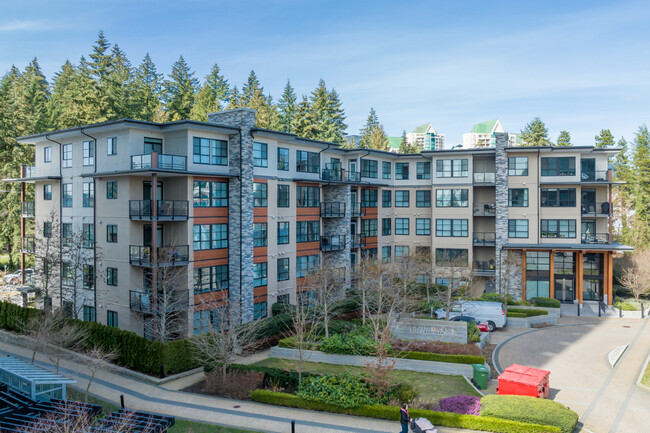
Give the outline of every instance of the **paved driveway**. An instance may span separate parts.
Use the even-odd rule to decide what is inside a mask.
[[[636,386],[636,382],[644,361],[650,352],[650,329],[649,320],[602,319],[601,318],[560,318],[559,326],[532,330],[513,337],[500,346],[496,356],[501,370],[514,363],[550,370],[551,398],[564,404],[579,414],[585,432],[604,433],[650,433],[650,393]],[[607,362],[607,354],[615,348],[626,344],[630,345],[613,369]]]

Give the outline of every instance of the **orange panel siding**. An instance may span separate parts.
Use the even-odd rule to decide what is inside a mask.
[[[254,218],[257,218],[262,217],[266,218],[268,214],[268,208],[266,207],[254,207],[253,209],[254,213],[253,211]]]
[[[296,244],[296,256],[306,256],[316,254],[318,254],[320,249],[320,245],[317,241],[315,242],[302,242]]]
[[[254,247],[254,263],[259,263],[266,262],[268,256],[267,251],[268,247]]]
[[[199,311],[207,309],[212,309],[221,306],[226,305],[228,300],[228,290],[223,290],[219,291],[200,294],[194,296],[194,310]]]
[[[195,218],[201,218],[201,223],[205,223],[203,218],[209,218],[220,217],[221,219],[225,218],[225,220],[220,222],[227,222],[228,212],[228,207],[194,207],[193,210],[193,214]]]
[[[211,267],[209,266],[228,265],[228,257],[220,258],[213,258],[197,259],[195,254],[194,264],[194,268]]]
[[[200,261],[204,261],[214,259],[226,259],[227,261],[228,255],[228,248],[220,248],[222,249],[204,250],[194,251],[194,256],[193,258],[195,262]]]
[[[316,220],[320,217],[320,209],[317,207],[300,207],[296,209],[297,221],[301,221]]]

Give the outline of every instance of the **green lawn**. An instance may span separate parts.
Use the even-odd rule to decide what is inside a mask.
[[[645,385],[650,387],[650,362],[646,367],[645,373],[644,374],[641,380],[641,383]]]
[[[254,433],[253,431],[220,426],[191,421],[183,420],[177,418],[174,426],[169,431],[169,433],[186,433],[190,432],[195,433]],[[88,401],[89,403],[101,405],[103,406],[103,413],[107,414],[113,411],[117,411],[119,407],[109,402],[90,396],[89,395]],[[67,400],[84,401],[85,392],[79,391],[68,386],[67,391]]]
[[[462,394],[469,395],[478,395],[465,379],[460,376],[441,375],[400,370],[392,370],[391,375],[395,382],[404,383],[408,383],[418,390],[421,396],[431,399],[438,399]],[[340,374],[344,373],[357,374],[365,370],[360,367],[308,362],[304,362],[303,371],[324,374]],[[295,370],[295,362],[276,358],[268,358],[252,365],[281,368],[288,370]]]

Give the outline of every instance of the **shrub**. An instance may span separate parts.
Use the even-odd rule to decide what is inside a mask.
[[[507,311],[507,316],[514,317],[520,317],[519,315],[523,315],[523,317],[531,317],[535,316],[548,315],[548,311],[539,309],[534,309],[514,308],[509,308]],[[518,314],[518,316],[509,316],[513,313]]]
[[[361,300],[357,297],[352,297],[333,302],[331,306],[330,311],[333,317],[341,316],[359,312],[361,308]]]
[[[534,423],[555,426],[561,429],[562,432],[567,433],[572,432],[576,425],[578,420],[578,415],[560,403],[550,400],[524,396],[496,395],[489,395],[481,398],[481,406],[480,415],[494,417],[528,423]]]
[[[378,403],[376,397],[372,395],[372,390],[364,379],[355,376],[345,375],[327,375],[317,378],[310,378],[303,380],[296,395],[305,399],[342,407],[349,408]]]
[[[278,347],[283,348],[298,349],[298,343],[296,338],[297,337],[293,336],[282,339],[278,341]],[[309,342],[303,341],[303,349],[308,350],[317,350],[318,342]]]
[[[477,364],[475,363],[484,364],[486,359],[482,356],[472,355],[452,355],[418,352],[402,352],[396,353],[390,350],[389,354],[400,358],[429,361],[444,362],[462,364]]]
[[[441,399],[434,410],[445,412],[451,412],[460,414],[475,415],[479,415],[481,404],[480,398],[475,396],[460,395],[451,397]]]
[[[560,308],[561,304],[562,303],[558,300],[552,298],[544,297],[535,297],[530,300],[534,305],[542,307],[553,308]]]
[[[528,317],[526,314],[517,312],[512,312],[508,311],[506,315],[507,317],[514,318],[524,318]]]
[[[365,356],[375,354],[377,350],[377,345],[371,338],[360,335],[339,334],[335,334],[327,338],[323,339],[318,345],[318,350],[326,353],[337,354],[343,354],[360,355]]]
[[[390,395],[390,400],[397,400],[401,404],[407,403],[411,403],[414,399],[418,397],[419,393],[417,389],[410,385],[405,383],[394,386],[391,390]]]
[[[248,371],[260,372],[264,374],[263,380],[264,386],[268,387],[272,385],[276,385],[286,389],[293,390],[297,389],[299,384],[299,374],[296,372],[273,367],[268,367],[252,365],[233,364],[229,366],[229,371],[237,372],[250,372]],[[319,374],[303,372],[302,375],[302,379],[322,377]]]
[[[481,333],[476,324],[474,321],[467,323],[467,339],[468,343],[472,343],[479,342]]]
[[[619,307],[624,311],[636,311],[636,310],[635,306],[627,302],[625,302],[620,298],[615,296],[614,301],[614,307],[618,309]]]
[[[342,320],[330,320],[328,324],[329,332],[330,335],[337,334],[347,334],[353,332],[357,329],[357,325],[353,322]],[[316,324],[316,334],[321,336],[325,335],[325,331],[323,323]]]
[[[396,351],[409,351],[453,355],[472,355],[479,356],[483,353],[480,348],[473,344],[466,344],[446,342],[409,340],[392,340],[391,345],[392,349]]]
[[[276,302],[272,305],[271,310],[272,316],[277,316],[283,314],[291,314],[295,313],[296,307],[295,305],[288,304]]]
[[[203,392],[214,395],[239,400],[248,399],[251,391],[259,388],[263,385],[264,373],[255,371],[229,371],[224,377],[221,373],[221,369],[216,369],[209,373],[206,377],[203,388]]]

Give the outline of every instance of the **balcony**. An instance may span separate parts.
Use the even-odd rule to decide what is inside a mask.
[[[26,237],[22,237],[21,240],[21,252],[25,253],[32,254],[35,252],[35,238],[32,236],[28,236]]]
[[[473,246],[495,246],[496,237],[494,232],[473,232]]]
[[[494,185],[496,180],[496,173],[492,172],[476,172],[473,174],[474,178],[474,184]]]
[[[606,182],[611,181],[611,170],[585,170],[581,172],[581,182]]]
[[[157,248],[157,257],[152,257],[152,248],[148,246],[129,245],[129,261],[132,265],[144,267],[157,267],[180,266],[186,266],[189,262],[189,246],[185,245],[170,247],[161,247]]]
[[[610,202],[601,202],[599,203],[593,202],[589,203],[582,203],[581,208],[581,215],[584,217],[609,217],[612,213],[612,207]]]
[[[361,205],[363,204],[359,203],[352,203],[352,217],[355,218],[362,217],[366,215],[366,208]]]
[[[330,181],[343,182],[343,171],[340,163],[327,163],[324,168],[321,172],[321,179],[326,181]]]
[[[187,158],[184,156],[164,154],[159,154],[154,152],[150,154],[134,155],[131,156],[131,169],[134,170],[159,169],[179,171],[187,171]]]
[[[346,207],[345,202],[322,202],[320,205],[320,216],[324,218],[340,218],[345,217]]]
[[[493,259],[489,261],[473,261],[473,274],[477,276],[495,276],[495,263]]]
[[[595,233],[591,234],[587,233],[583,233],[581,236],[581,242],[584,244],[609,244],[609,233]]]
[[[35,208],[34,201],[23,201],[21,204],[21,217],[26,218],[33,218],[35,214]]]
[[[152,294],[148,291],[135,291],[131,290],[129,293],[129,302],[131,310],[145,314],[156,315],[186,311],[189,304],[189,292],[186,290],[180,290],[172,289],[167,294],[159,292],[157,296],[157,302],[155,306],[153,304],[154,299]]]
[[[129,200],[129,218],[132,220],[141,220],[150,221],[154,220],[167,221],[186,221],[188,218],[188,200],[157,200],[157,215],[152,215],[152,200]]]
[[[361,179],[361,172],[345,171],[345,181],[347,182],[356,183],[360,183]]]
[[[496,216],[496,205],[493,201],[492,203],[475,203],[474,207],[473,216]]]
[[[345,249],[346,243],[346,235],[332,235],[330,236],[321,236],[320,249],[322,252],[338,251]]]
[[[354,249],[361,248],[365,246],[366,244],[366,237],[361,235],[356,234],[351,236],[351,248]]]

